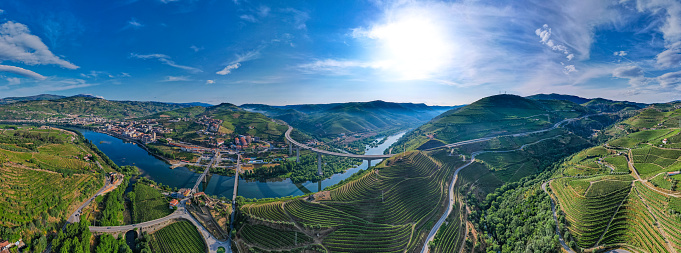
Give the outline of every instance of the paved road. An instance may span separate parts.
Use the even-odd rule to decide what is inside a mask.
[[[454,189],[453,188],[455,183],[458,178],[458,172],[471,164],[475,161],[475,156],[480,154],[487,153],[499,153],[512,152],[524,149],[526,146],[535,144],[543,141],[549,139],[555,138],[554,136],[549,138],[545,138],[532,143],[526,144],[517,149],[511,150],[485,151],[480,151],[472,153],[470,162],[460,167],[455,171],[454,176],[451,183],[450,182],[449,193],[448,206],[446,211],[431,230],[427,237],[423,247],[421,253],[428,253],[429,251],[428,242],[434,239],[435,235],[447,217],[451,212],[453,208]],[[555,214],[555,208],[554,210],[554,216]],[[575,253],[573,251],[569,253]]]
[[[111,226],[107,227],[103,226],[89,226],[90,232],[125,233],[136,228],[142,228],[161,224],[172,219],[185,219],[191,222],[199,231],[206,243],[209,249],[209,252],[217,252],[219,247],[224,247],[226,251],[231,253],[231,240],[224,241],[219,241],[208,232],[208,230],[201,225],[186,209],[186,203],[189,199],[185,199],[181,200],[177,210],[165,217],[154,220],[136,224],[120,226]]]
[[[114,189],[119,185],[121,184],[123,180],[119,180],[113,184],[110,181],[110,177],[106,177],[105,181],[105,185],[94,195],[91,197],[86,201],[75,211],[69,217],[64,225],[64,229],[66,225],[66,224],[75,223],[76,223],[80,221],[80,217],[82,214],[82,209],[83,209],[89,205],[96,197]],[[98,162],[96,163],[101,167]]]
[[[559,237],[560,244],[561,244],[565,251],[566,251],[570,253],[577,253],[569,247],[565,242],[563,237],[559,230],[559,222],[557,218],[556,208],[555,205],[555,201],[550,197],[551,201],[551,206],[554,220],[556,223],[556,233]],[[552,181],[553,179],[550,180],[542,184],[542,190],[550,196],[552,196],[551,195],[546,189],[546,185]]]
[[[341,153],[324,150],[322,150],[305,145],[294,140],[290,136],[290,132],[294,129],[289,124],[289,129],[285,133],[286,139],[294,145],[303,149],[307,149],[317,153],[321,153],[321,154],[337,156],[344,157],[357,158],[365,160],[371,160],[382,159],[389,158],[395,154],[379,155],[360,155],[348,153]]]
[[[459,171],[465,168],[474,162],[475,153],[473,155],[470,162],[458,168],[454,173],[453,179],[450,183],[449,190],[448,206],[446,211],[431,230],[427,237],[423,247],[421,253],[428,253],[429,251],[428,242],[434,239],[435,235],[439,229],[451,212],[454,207],[454,186],[458,178]]]

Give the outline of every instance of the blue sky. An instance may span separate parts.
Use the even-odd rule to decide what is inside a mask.
[[[4,0],[0,2],[0,97],[34,95],[43,93],[67,95],[91,94],[114,100],[146,100],[178,102],[294,104],[381,100],[446,105],[470,103],[482,97],[505,92],[522,95],[541,93],[559,93],[644,102],[664,102],[681,98],[681,2],[670,0],[563,1],[543,0],[496,1],[348,1],[150,0],[72,1]]]

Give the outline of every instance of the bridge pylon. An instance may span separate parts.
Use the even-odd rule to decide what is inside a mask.
[[[367,168],[370,168],[371,166],[371,160],[369,160],[371,159],[367,160],[368,164]]]
[[[317,153],[318,157],[317,156],[318,171],[318,175],[323,175],[322,166],[322,157],[321,153]]]
[[[296,149],[296,162],[299,163],[300,161],[300,147],[297,146]]]

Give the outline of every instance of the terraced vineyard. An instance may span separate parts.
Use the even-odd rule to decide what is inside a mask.
[[[168,207],[168,199],[157,190],[148,185],[140,183],[136,183],[133,190],[129,196],[133,204],[133,223],[139,223],[165,217],[173,212]]]
[[[91,196],[103,186],[104,181],[101,172],[112,171],[110,167],[104,165],[104,171],[100,170],[92,160],[100,159],[94,152],[81,143],[76,134],[61,130],[51,130],[25,126],[21,127],[4,126],[0,131],[0,237],[6,238],[24,238],[29,247],[33,246],[29,240],[34,237],[47,234],[62,226],[62,222],[82,201]]]
[[[387,165],[380,165],[376,170],[362,174],[358,179],[346,183],[330,191],[327,198],[311,201],[305,198],[298,198],[283,202],[277,202],[245,204],[240,210],[251,220],[239,232],[239,236],[251,247],[265,247],[271,249],[278,247],[289,249],[295,246],[288,243],[263,245],[253,241],[254,230],[268,231],[262,228],[263,223],[271,229],[284,228],[304,233],[313,238],[319,233],[321,237],[321,244],[331,252],[395,252],[414,251],[422,246],[425,236],[442,211],[446,195],[446,183],[450,180],[455,167],[462,164],[458,157],[451,157],[444,155],[436,155],[437,159],[422,152],[408,152],[403,156],[392,158]],[[453,159],[444,163],[439,159]],[[286,222],[294,222],[295,228]]]
[[[597,190],[598,194],[588,195],[589,189],[586,196],[579,194],[571,188],[569,182],[573,179],[565,178],[554,180],[550,185],[557,197],[561,207],[566,214],[569,230],[575,238],[578,245],[583,248],[588,248],[594,246],[600,239],[601,235],[605,233],[611,218],[617,216],[620,205],[626,199],[631,189],[631,181],[627,184],[604,181],[597,183],[598,188],[604,188]]]
[[[456,252],[462,246],[465,229],[462,219],[460,210],[461,206],[457,200],[454,208],[448,217],[446,223],[438,231],[433,241],[434,246],[432,252],[435,253],[441,253]]]
[[[169,225],[157,231],[152,234],[151,247],[153,252],[165,253],[188,252],[206,252],[207,247],[203,239],[196,228],[191,222],[183,220]]]
[[[312,238],[301,232],[293,231],[284,231],[261,225],[247,225],[240,230],[240,234],[245,241],[251,244],[268,249],[272,249],[291,248],[312,243]]]

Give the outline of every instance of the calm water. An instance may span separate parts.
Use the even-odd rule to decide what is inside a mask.
[[[105,134],[81,129],[82,134],[119,166],[128,165],[140,167],[141,175],[167,186],[181,188],[191,188],[200,175],[182,167],[171,169],[169,165],[151,155],[139,146]],[[267,198],[302,195],[311,192],[316,192],[328,186],[334,185],[358,171],[367,168],[367,162],[363,161],[360,166],[348,169],[345,173],[335,174],[331,178],[318,182],[307,182],[299,184],[293,184],[289,178],[281,181],[259,182],[253,182],[240,179],[239,184],[238,195],[248,198]],[[211,195],[224,196],[228,198],[232,197],[234,177],[211,175],[207,184],[203,183],[199,188],[207,194]],[[401,133],[390,137],[382,144],[375,148],[370,148],[365,154],[383,154],[383,151],[400,138],[405,133]],[[376,165],[381,160],[373,160],[371,164]]]

